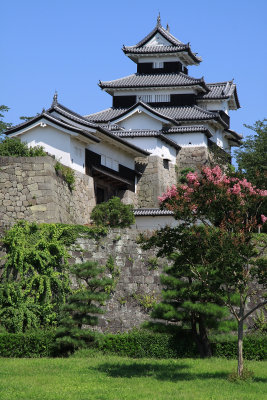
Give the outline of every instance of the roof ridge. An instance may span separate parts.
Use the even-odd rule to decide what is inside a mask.
[[[99,111],[98,112],[89,114],[84,117],[84,118],[88,119],[87,118],[93,115],[96,115],[101,113],[105,111],[107,111],[113,109],[120,109],[118,108],[113,107],[109,107],[103,110]]]

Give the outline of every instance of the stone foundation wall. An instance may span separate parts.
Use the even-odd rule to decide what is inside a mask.
[[[17,221],[22,219],[30,221],[43,222],[50,223],[55,222],[85,224],[90,222],[90,213],[95,204],[93,178],[77,172],[75,172],[75,189],[71,192],[66,182],[55,172],[55,159],[49,156],[43,157],[0,157],[0,228],[7,228]]]
[[[155,250],[142,250],[140,245],[135,242],[141,231],[134,229],[115,229],[110,231],[108,235],[102,238],[98,241],[92,239],[82,238],[78,239],[76,245],[81,246],[82,250],[75,250],[71,251],[71,256],[70,263],[78,263],[88,261],[97,261],[101,265],[105,265],[109,256],[112,256],[120,271],[117,284],[111,298],[106,305],[106,311],[104,315],[100,316],[98,327],[99,331],[106,331],[115,333],[129,330],[135,327],[139,327],[142,323],[150,318],[149,315],[153,302],[158,301],[161,297],[161,292],[160,275],[166,262],[165,260],[155,258]]]
[[[159,204],[158,199],[166,189],[174,184],[176,184],[177,180],[175,168],[173,164],[169,163],[169,169],[164,168],[163,159],[157,156],[150,156],[145,159],[144,158],[136,159],[136,167],[142,174],[138,182],[137,187],[137,208],[158,208]]]
[[[177,165],[179,170],[184,169],[182,168],[192,167],[199,171],[203,166],[209,162],[210,155],[207,147],[195,147],[191,146],[193,147],[183,147],[179,152],[177,158]]]

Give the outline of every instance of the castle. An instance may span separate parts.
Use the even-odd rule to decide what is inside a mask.
[[[122,50],[137,66],[137,73],[111,81],[99,81],[100,88],[112,96],[112,107],[96,113],[83,116],[69,109],[58,102],[56,93],[51,107],[30,120],[9,129],[6,133],[9,137],[18,137],[30,146],[42,145],[47,153],[54,156],[63,164],[73,169],[81,182],[87,179],[90,192],[89,208],[83,211],[84,223],[88,223],[90,211],[95,204],[102,202],[115,195],[120,197],[124,202],[134,205],[137,227],[156,227],[172,222],[171,213],[158,208],[158,198],[167,187],[176,183],[178,171],[185,167],[193,167],[198,168],[209,161],[212,146],[230,157],[231,147],[239,145],[242,136],[230,129],[229,111],[240,107],[235,84],[231,81],[216,83],[206,83],[204,78],[194,78],[189,75],[190,65],[199,65],[202,60],[191,48],[190,44],[184,44],[172,35],[168,26],[163,29],[159,15],[155,28],[143,39],[134,46],[123,46]],[[86,201],[86,187],[83,201]],[[62,222],[68,222],[62,217]]]

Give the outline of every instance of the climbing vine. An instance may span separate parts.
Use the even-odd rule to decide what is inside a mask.
[[[6,234],[3,240],[7,253],[4,264],[0,272],[0,315],[1,325],[11,332],[22,332],[28,329],[43,326],[53,326],[57,324],[58,312],[60,307],[65,301],[66,295],[71,291],[70,287],[69,268],[68,260],[69,256],[67,249],[74,243],[78,236],[85,236],[95,238],[106,233],[105,229],[73,225],[53,224],[39,224],[22,221],[13,226]]]

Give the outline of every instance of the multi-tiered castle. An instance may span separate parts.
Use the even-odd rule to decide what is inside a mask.
[[[172,35],[168,26],[164,29],[158,16],[156,26],[147,36],[134,46],[123,46],[123,52],[137,65],[137,73],[111,81],[100,81],[98,86],[112,96],[112,107],[96,113],[82,116],[60,104],[55,94],[51,107],[27,122],[11,128],[7,133],[10,137],[18,136],[30,146],[42,145],[48,153],[54,155],[63,164],[82,174],[86,174],[93,179],[95,203],[102,202],[114,195],[118,195],[126,202],[134,204],[137,219],[148,226],[153,216],[167,221],[168,216],[158,209],[158,197],[167,187],[176,182],[176,171],[187,166],[198,167],[209,162],[211,145],[230,157],[231,147],[239,145],[241,138],[239,134],[230,129],[229,111],[240,107],[235,84],[231,81],[216,83],[206,83],[204,78],[194,78],[189,75],[190,65],[200,65],[201,58],[191,50],[190,44],[184,44]]]

